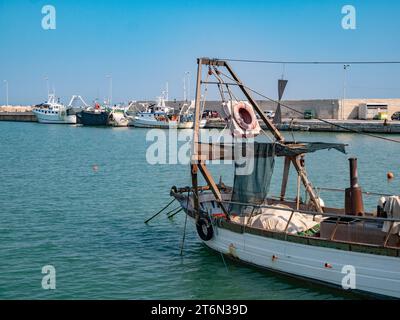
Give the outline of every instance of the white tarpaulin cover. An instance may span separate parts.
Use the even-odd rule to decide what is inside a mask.
[[[384,210],[387,214],[388,219],[389,218],[396,219],[400,219],[400,197],[398,196],[391,196],[387,198],[386,197],[386,201],[385,205]],[[397,234],[397,232],[400,236],[400,223],[396,221],[393,225],[391,232],[393,234]],[[390,228],[391,222],[385,222],[381,231],[388,232]]]
[[[284,232],[291,215],[291,211],[281,210],[282,208],[287,209],[291,209],[287,206],[281,205],[276,205],[276,209],[262,208],[260,214],[254,215],[248,222],[248,217],[232,217],[232,221],[238,223],[244,223],[249,226],[256,228],[272,231]],[[287,230],[288,234],[295,234],[306,231],[314,227],[320,223],[320,218],[313,219],[313,216],[294,212],[291,220]]]

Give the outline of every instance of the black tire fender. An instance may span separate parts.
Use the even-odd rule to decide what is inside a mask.
[[[197,232],[200,238],[204,241],[208,241],[212,239],[214,233],[212,225],[210,219],[207,217],[200,217],[196,223],[196,226]]]

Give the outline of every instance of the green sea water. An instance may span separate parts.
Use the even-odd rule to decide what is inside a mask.
[[[189,223],[182,257],[180,249],[184,228],[184,214],[179,214],[170,220],[161,215],[146,225],[142,222],[170,201],[169,190],[172,185],[185,186],[191,184],[188,165],[150,165],[146,160],[146,151],[151,142],[146,141],[147,130],[128,128],[98,128],[30,123],[0,122],[0,298],[5,299],[280,299],[336,299],[359,298],[317,285],[291,279],[226,260],[205,248],[200,242],[193,226]],[[296,140],[343,142],[349,144],[347,156],[335,151],[321,151],[307,157],[308,173],[315,186],[342,188],[348,187],[348,158],[353,155],[359,158],[360,182],[364,190],[398,194],[400,190],[400,145],[359,135],[349,134],[295,133]],[[42,268],[46,265],[53,265],[56,271],[56,290],[42,289]],[[339,193],[320,193],[327,205],[343,206],[343,195]],[[214,174],[221,173],[226,184],[232,181],[229,165],[212,166]],[[278,183],[283,165],[278,160],[270,192],[277,194],[280,187]],[[367,208],[374,209],[378,197],[366,197]],[[385,177],[388,171],[394,172],[396,178],[389,183]],[[288,194],[295,194],[293,187]],[[296,182],[293,175],[290,182]]]

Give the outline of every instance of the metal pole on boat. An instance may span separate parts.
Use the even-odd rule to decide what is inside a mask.
[[[186,74],[183,78],[183,101],[187,101],[186,90]]]
[[[364,213],[364,208],[362,196],[362,190],[358,182],[357,158],[349,158],[350,172],[350,187],[345,190],[345,214],[347,215],[362,216]]]
[[[190,73],[188,70],[185,74],[187,75],[187,92],[186,96],[188,101],[190,101]]]
[[[6,90],[6,103],[7,107],[9,105],[9,101],[8,88],[8,82],[7,80],[3,80],[4,84],[5,82]]]
[[[168,219],[170,219],[174,217],[176,215],[184,209],[182,208],[178,208],[178,210],[177,210],[173,213],[167,216]]]
[[[109,105],[111,108],[112,102],[112,77],[111,75],[108,75],[105,77],[109,79]]]
[[[50,93],[49,84],[49,79],[47,76],[44,78],[46,82],[47,92],[47,97],[48,97]]]

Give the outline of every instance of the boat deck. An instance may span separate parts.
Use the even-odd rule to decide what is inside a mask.
[[[344,209],[336,208],[324,208],[325,213],[321,214],[317,212],[307,211],[311,209],[306,205],[301,203],[299,210],[296,210],[296,202],[292,201],[282,201],[275,199],[267,199],[267,205],[261,207],[272,208],[278,204],[290,207],[289,211],[312,215],[321,219],[318,232],[307,234],[303,232],[297,234],[293,234],[286,231],[281,231],[269,230],[255,227],[243,222],[234,221],[226,218],[212,194],[208,192],[201,192],[200,197],[201,207],[207,211],[211,208],[215,208],[212,215],[215,224],[219,227],[237,233],[246,233],[281,240],[303,244],[357,252],[390,256],[400,257],[400,237],[398,233],[392,233],[390,228],[389,232],[381,231],[384,223],[394,224],[394,219],[377,218],[371,212],[362,217],[354,216],[344,216]],[[171,193],[182,205],[189,216],[195,219],[195,214],[193,208],[193,198],[191,194],[188,201],[187,194],[179,193]],[[230,203],[230,194],[224,193],[224,204]],[[214,202],[211,206],[206,204]],[[189,205],[185,209],[185,203]],[[291,219],[286,223],[289,225]]]

